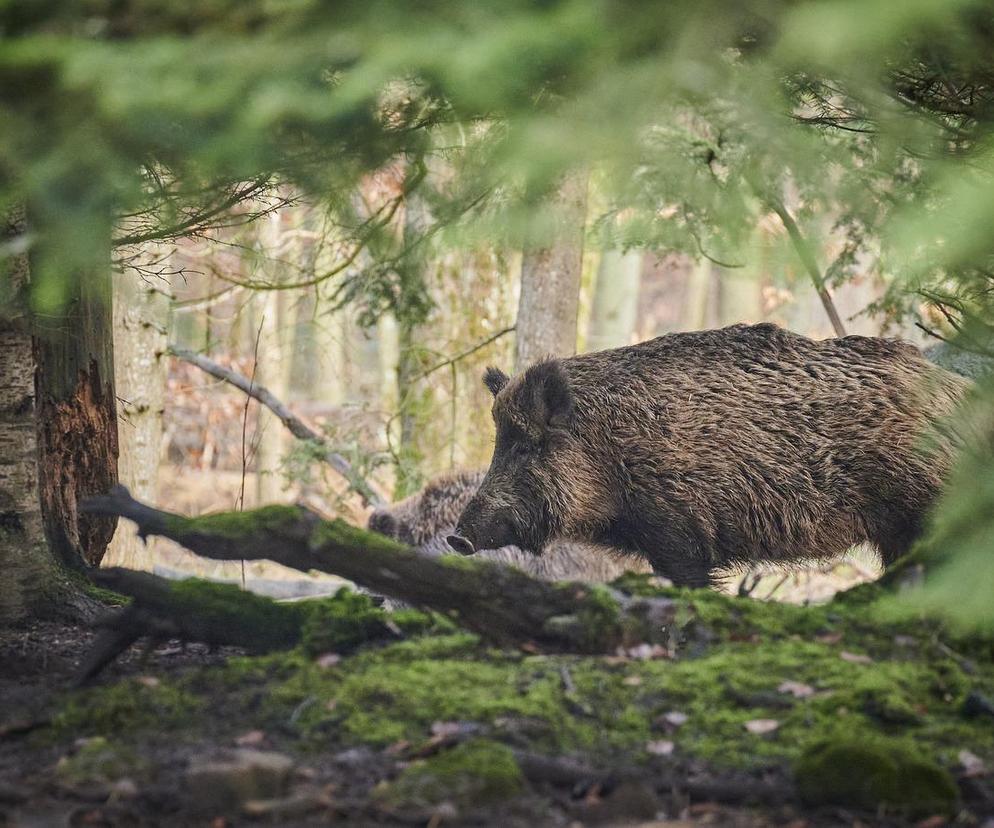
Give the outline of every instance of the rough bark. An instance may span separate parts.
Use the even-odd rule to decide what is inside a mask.
[[[594,351],[618,347],[630,344],[636,320],[643,256],[642,251],[634,250],[625,253],[615,249],[603,251],[598,269],[586,344],[587,350]]]
[[[162,420],[166,379],[166,337],[170,302],[164,291],[132,272],[115,275],[114,320],[114,345],[115,383],[118,400],[119,430],[119,478],[137,497],[154,502],[157,498],[158,470],[161,452]],[[121,565],[134,569],[151,570],[154,562],[154,544],[141,542],[130,527],[122,524],[118,528],[102,562],[104,566]]]
[[[112,518],[77,514],[79,496],[103,490],[116,482],[117,438],[111,358],[109,303],[103,279],[79,280],[76,294],[60,316],[46,316],[36,323],[28,312],[25,295],[30,276],[28,252],[18,250],[18,241],[26,236],[26,219],[20,209],[3,217],[0,235],[13,254],[0,262],[3,309],[0,313],[0,624],[32,616],[91,616],[95,606],[73,586],[62,570],[99,562],[117,522]]]
[[[30,614],[44,597],[46,584],[54,577],[55,564],[46,544],[38,485],[38,452],[34,376],[34,355],[32,339],[18,295],[27,282],[28,262],[26,253],[1,261],[4,305],[0,314],[0,623],[17,619]],[[5,243],[24,235],[25,228],[23,214],[19,212],[6,217],[0,232]]]
[[[116,522],[112,519],[79,514],[78,501],[82,496],[106,490],[117,482],[118,441],[113,359],[111,282],[109,270],[75,280],[77,290],[58,319],[46,318],[44,328],[35,327],[34,354],[36,365],[37,417],[39,428],[39,488],[47,540],[57,556],[67,565],[78,566],[81,561],[98,566],[114,533]]]
[[[588,175],[583,171],[568,175],[561,184],[555,203],[549,206],[555,217],[551,237],[532,240],[523,253],[521,271],[521,285],[516,326],[515,372],[519,372],[536,361],[549,356],[568,356],[575,353],[577,344],[577,328],[587,194]]]
[[[462,626],[501,646],[519,646],[531,651],[602,653],[642,643],[668,645],[677,604],[667,599],[626,597],[607,588],[577,582],[549,583],[536,580],[517,570],[486,561],[449,556],[431,559],[380,535],[361,530],[340,521],[327,522],[299,507],[268,507],[248,512],[187,518],[154,509],[133,499],[124,487],[116,487],[110,495],[91,498],[84,507],[93,514],[123,516],[137,523],[140,536],[158,535],[170,538],[202,556],[218,560],[267,559],[302,571],[317,570],[335,574],[378,592],[424,608],[444,612]]]

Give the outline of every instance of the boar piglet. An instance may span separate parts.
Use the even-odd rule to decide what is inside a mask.
[[[934,421],[951,413],[970,383],[929,363],[915,346],[892,340],[854,336],[819,342],[764,324],[664,336],[638,345],[538,363],[513,379],[491,367],[483,380],[494,396],[495,448],[490,468],[460,517],[449,544],[462,553],[511,544],[540,551],[553,536],[591,541],[642,555],[657,573],[683,585],[708,585],[719,570],[762,562],[790,563],[839,556],[854,544],[871,541],[888,564],[904,552],[916,537],[950,467],[955,445],[948,431],[934,428]]]
[[[368,528],[414,547],[423,554],[434,556],[454,553],[445,540],[454,531],[458,517],[477,491],[484,477],[484,470],[456,472],[431,479],[422,490],[396,503],[376,509],[369,517]],[[539,555],[513,545],[490,549],[481,549],[477,554],[484,559],[519,569],[534,577],[546,580],[577,580],[593,582],[611,581],[628,571],[647,572],[648,567],[644,560],[593,543],[554,538]]]

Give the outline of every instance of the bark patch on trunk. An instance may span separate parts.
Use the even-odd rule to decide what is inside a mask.
[[[80,558],[95,566],[99,563],[115,531],[116,521],[112,518],[80,514],[77,501],[85,496],[104,492],[117,483],[118,443],[115,412],[115,399],[112,378],[103,376],[96,359],[91,359],[85,370],[80,370],[74,387],[61,399],[38,387],[40,468],[40,493],[47,537],[53,550],[66,565],[77,566]],[[44,376],[44,366],[50,355],[42,345],[36,355],[40,376]]]

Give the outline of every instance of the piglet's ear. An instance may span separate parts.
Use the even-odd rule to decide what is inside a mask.
[[[542,430],[566,427],[573,415],[574,401],[568,378],[560,362],[556,360],[548,360],[532,366],[526,373],[525,383],[529,388],[533,407],[531,420]]]
[[[509,376],[496,367],[491,366],[486,369],[483,378],[483,383],[489,390],[496,397],[503,388],[509,383]]]

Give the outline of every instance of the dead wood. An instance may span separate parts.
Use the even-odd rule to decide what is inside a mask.
[[[340,520],[327,522],[302,507],[270,507],[239,513],[224,513],[191,519],[157,510],[134,500],[125,488],[118,486],[108,495],[88,499],[81,507],[89,513],[124,517],[136,522],[140,536],[159,535],[172,539],[200,555],[217,560],[267,559],[303,571],[316,570],[338,575],[374,591],[423,608],[443,612],[461,626],[500,646],[514,646],[537,652],[605,653],[645,643],[667,646],[676,609],[676,602],[663,598],[628,597],[610,589],[578,582],[550,583],[535,580],[518,570],[482,560],[452,556],[431,559],[380,535],[356,528]]]
[[[76,684],[88,683],[138,639],[147,638],[153,643],[174,639],[205,643],[211,646],[237,646],[258,653],[293,647],[301,639],[304,617],[299,604],[283,604],[245,592],[232,585],[220,585],[192,579],[178,583],[149,573],[119,568],[92,571],[91,578],[100,586],[131,597],[133,602],[123,609],[110,613],[98,622],[102,632],[80,666],[76,678]]]

